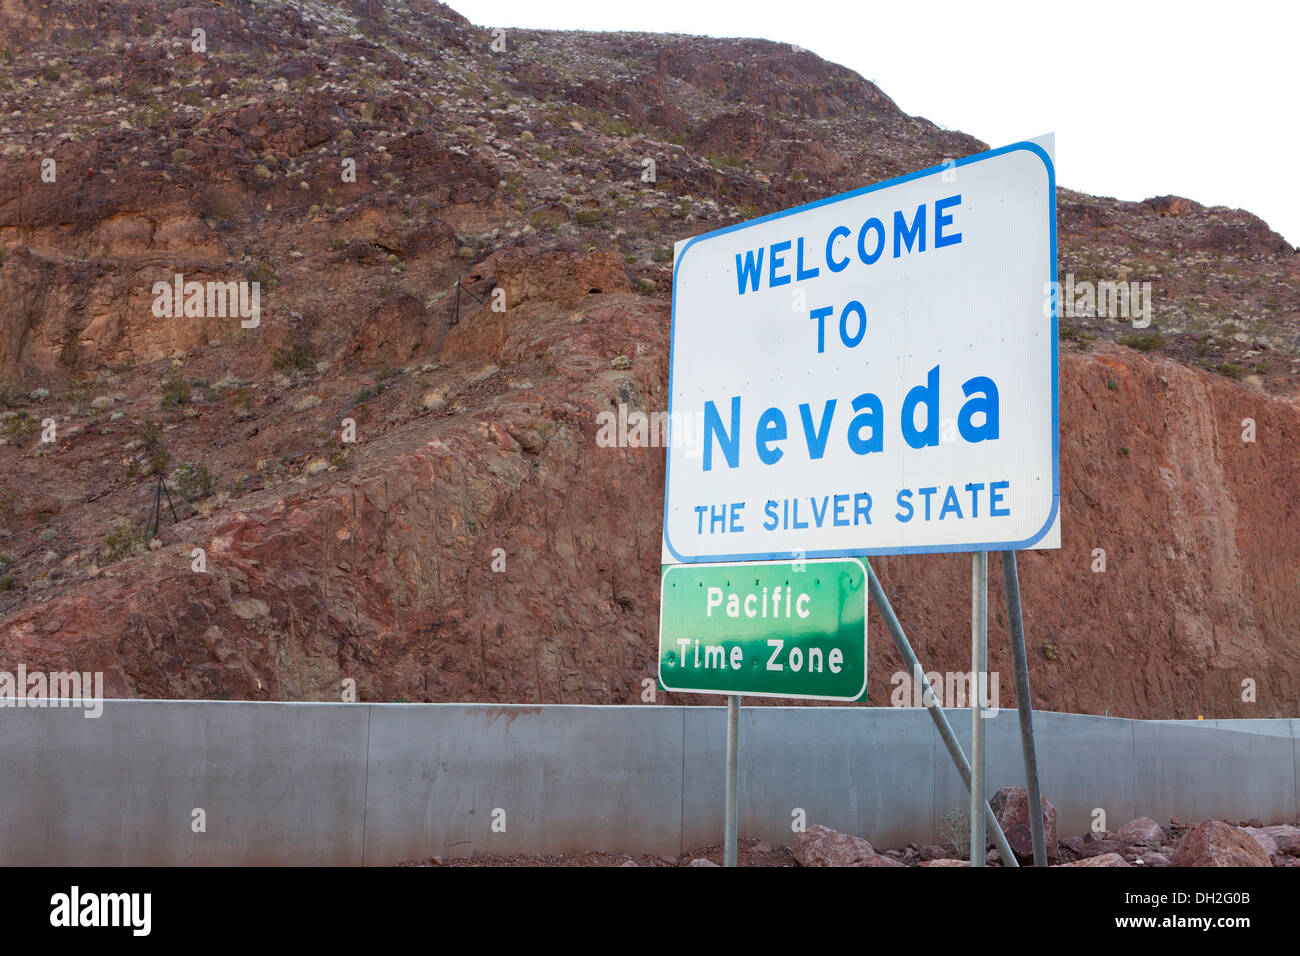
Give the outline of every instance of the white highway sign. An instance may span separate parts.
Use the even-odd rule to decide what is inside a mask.
[[[672,316],[670,424],[662,563],[1059,547],[1057,379],[1055,182],[1050,147],[1026,141],[683,241],[676,246]]]

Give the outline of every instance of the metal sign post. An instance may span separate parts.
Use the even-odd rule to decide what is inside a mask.
[[[951,726],[931,686],[873,569],[868,564],[868,576],[871,600],[875,603],[908,670],[919,675],[922,688],[922,699],[949,754],[965,786],[972,787],[971,767]],[[1015,867],[1018,863],[1000,826],[987,802],[982,800],[983,814],[994,842],[1006,866]]]
[[[739,695],[729,695],[727,707],[725,807],[724,810],[724,866],[734,868],[737,864],[738,822],[738,732],[740,701]]]
[[[659,679],[664,690],[727,695],[724,824],[724,866],[738,865],[738,731],[741,694],[763,696],[852,701],[865,697],[867,665],[867,566],[856,558],[720,564],[672,565],[662,571],[660,612]]]
[[[985,759],[982,709],[984,704],[982,689],[987,689],[987,552],[977,552],[972,555],[972,659],[971,743],[970,832],[970,864],[973,868],[986,866],[986,834],[983,810],[985,789]]]
[[[1005,594],[1008,609],[1010,640],[1015,678],[1023,757],[1025,769],[1030,816],[1031,838],[1035,867],[1046,867],[1047,861],[1032,716],[1032,707],[1021,608],[1016,556],[1014,551],[1005,551],[1001,554]]]

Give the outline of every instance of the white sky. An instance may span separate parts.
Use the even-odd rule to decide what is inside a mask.
[[[1235,0],[1231,3],[1082,0],[1076,3],[927,0],[629,0],[449,0],[452,7],[480,26],[644,31],[761,38],[797,44],[871,79],[905,111],[998,145],[1055,131],[1059,185],[1130,201],[1171,193],[1206,204],[1246,208],[1295,245],[1300,245],[1300,186],[1294,166],[1300,155],[1295,67],[1300,54],[1300,3],[1295,0]]]

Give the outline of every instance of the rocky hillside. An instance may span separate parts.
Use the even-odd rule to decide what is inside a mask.
[[[101,670],[117,696],[335,700],[348,677],[364,699],[634,703],[655,667],[663,450],[597,447],[596,414],[622,403],[652,412],[666,407],[671,248],[675,239],[985,149],[985,143],[904,114],[873,84],[808,52],[770,41],[481,29],[435,1],[228,0],[208,3],[2,0],[0,25],[0,669]],[[1300,255],[1254,215],[1171,197],[1127,203],[1060,190],[1061,280],[1151,282],[1149,326],[1084,307],[1061,321],[1062,550],[1024,554],[1021,567],[1037,706],[1130,716],[1276,716],[1300,713],[1300,482],[1292,469],[1300,424]],[[882,558],[876,565],[927,667],[956,671],[968,657],[968,557]],[[259,282],[260,313],[204,317],[159,309],[159,290],[179,275],[201,283]],[[873,615],[870,699],[887,704],[898,661]],[[161,474],[167,482],[159,527],[146,529]],[[1005,640],[994,632],[990,666],[1009,672]],[[995,586],[993,623],[1006,623]]]

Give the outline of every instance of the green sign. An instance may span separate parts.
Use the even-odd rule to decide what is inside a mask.
[[[866,628],[867,582],[865,565],[855,557],[817,560],[671,565],[662,574],[659,650],[659,681],[667,691],[852,701],[865,698],[867,655]]]

